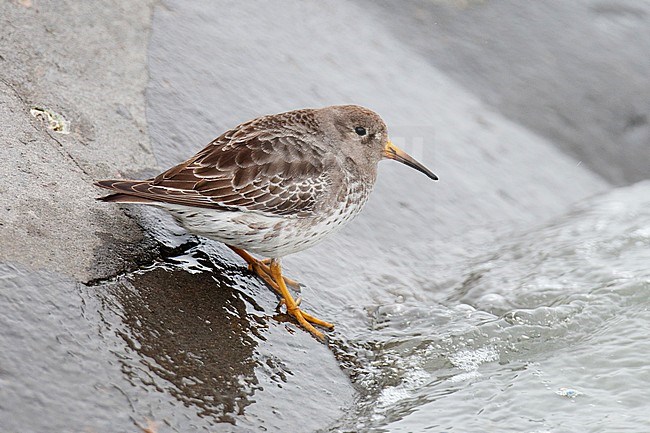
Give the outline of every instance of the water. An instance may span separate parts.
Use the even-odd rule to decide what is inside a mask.
[[[477,258],[469,259],[465,277],[444,290],[422,290],[428,301],[377,305],[364,324],[373,330],[371,339],[352,339],[344,343],[345,350],[356,354],[353,377],[361,395],[352,414],[330,431],[524,431],[528,432],[563,431],[645,431],[650,429],[650,404],[648,350],[650,271],[647,266],[650,254],[650,181],[601,195],[578,205],[572,212],[536,230],[502,240]]]

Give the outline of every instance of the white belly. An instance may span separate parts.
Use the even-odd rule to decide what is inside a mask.
[[[189,232],[255,253],[265,257],[280,257],[303,250],[312,246],[323,240],[326,236],[337,230],[354,217],[359,212],[337,212],[330,218],[317,217],[311,218],[283,217],[272,217],[250,212],[229,212],[176,205],[164,204],[163,208],[170,212],[179,223]]]
[[[183,227],[192,233],[231,245],[265,257],[278,258],[313,246],[354,218],[361,211],[367,200],[372,186],[358,183],[348,183],[348,194],[342,194],[343,200],[339,202],[335,209],[330,209],[310,217],[278,216],[242,211],[223,211],[163,203],[158,204],[169,211]]]

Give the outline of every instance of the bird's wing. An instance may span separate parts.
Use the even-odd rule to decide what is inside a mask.
[[[148,200],[208,208],[257,212],[274,216],[307,216],[313,213],[321,196],[331,183],[331,171],[326,169],[327,164],[333,162],[325,154],[322,147],[316,146],[305,138],[305,134],[313,133],[309,127],[292,128],[292,122],[278,123],[276,118],[273,123],[261,118],[243,124],[224,133],[191,159],[172,168],[148,181],[133,181],[111,184],[110,188]]]

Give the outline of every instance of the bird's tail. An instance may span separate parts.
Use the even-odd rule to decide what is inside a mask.
[[[107,196],[97,198],[97,200],[107,202],[127,203],[148,204],[154,204],[157,202],[155,201],[135,194],[139,194],[132,188],[137,185],[141,185],[144,181],[126,180],[101,180],[94,183],[96,186],[113,191],[114,193]]]

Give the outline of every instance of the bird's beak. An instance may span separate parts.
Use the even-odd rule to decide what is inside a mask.
[[[438,177],[428,169],[405,152],[397,147],[389,139],[383,151],[383,155],[385,158],[392,159],[398,161],[419,171],[423,173],[433,180],[438,180]]]

